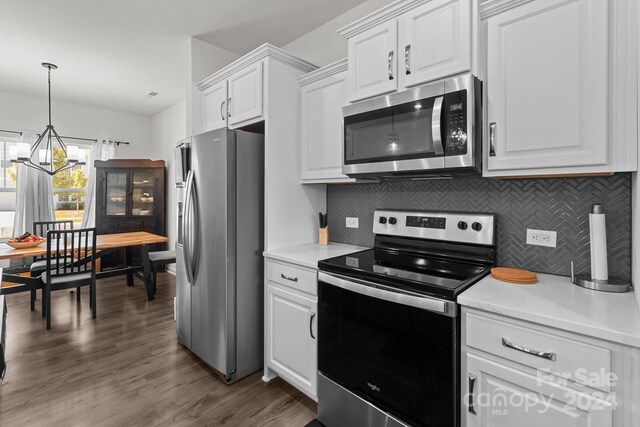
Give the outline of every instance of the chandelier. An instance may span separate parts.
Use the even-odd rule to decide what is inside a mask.
[[[59,172],[68,170],[87,163],[79,158],[79,150],[77,146],[67,146],[62,140],[51,123],[51,71],[59,68],[55,65],[50,63],[41,63],[43,67],[48,69],[48,124],[45,129],[39,136],[33,147],[26,143],[17,143],[14,150],[12,146],[9,153],[10,161],[24,164],[24,165],[47,173],[52,176]],[[54,162],[54,148],[58,148],[62,150],[63,156],[62,162]],[[37,152],[37,163],[34,163],[34,157]]]

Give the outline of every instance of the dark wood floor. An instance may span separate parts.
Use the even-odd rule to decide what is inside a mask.
[[[65,291],[56,292],[52,301],[52,330],[46,331],[38,303],[36,312],[29,311],[29,302],[27,293],[8,296],[7,373],[2,386],[1,414],[0,425],[5,426],[73,425],[79,426],[176,425],[273,426],[303,426],[315,417],[316,403],[278,378],[266,385],[261,379],[261,373],[256,373],[230,386],[226,385],[207,367],[177,342],[173,317],[174,277],[165,273],[159,275],[158,293],[155,301],[147,302],[140,282],[129,288],[122,277],[98,281],[98,320],[92,320],[87,291],[83,291],[81,304],[76,304],[75,295]]]

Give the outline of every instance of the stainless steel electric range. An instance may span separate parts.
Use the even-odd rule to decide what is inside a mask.
[[[375,247],[368,250],[319,262],[318,366],[318,420],[327,427],[364,426],[407,426],[450,427],[459,425],[460,391],[460,315],[455,296],[488,274],[495,261],[495,215],[482,213],[425,212],[377,210],[374,215]]]

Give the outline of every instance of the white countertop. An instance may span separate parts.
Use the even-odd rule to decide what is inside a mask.
[[[292,263],[311,268],[318,268],[318,261],[334,257],[345,255],[364,250],[369,248],[358,246],[331,242],[326,246],[322,246],[316,243],[276,249],[263,252],[264,256],[268,258]]]
[[[458,296],[458,301],[461,305],[512,317],[631,346],[640,348],[640,311],[636,303],[633,292],[619,294],[594,291],[575,286],[568,277],[538,273],[538,283],[533,285],[519,285],[502,282],[488,276]]]

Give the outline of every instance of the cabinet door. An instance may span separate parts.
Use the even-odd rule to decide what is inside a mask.
[[[301,88],[301,182],[326,182],[349,181],[348,177],[342,174],[343,150],[342,108],[346,101],[346,72],[341,72],[305,86]]]
[[[263,66],[262,62],[257,62],[230,76],[228,80],[228,87],[229,95],[227,107],[228,109],[228,124],[231,126],[254,119],[262,117],[263,111]]]
[[[349,101],[352,102],[397,90],[397,20],[391,20],[354,36],[348,40],[348,73]]]
[[[532,375],[518,371],[498,363],[467,353],[467,371],[464,376],[466,385],[463,390],[462,408],[467,427],[486,426],[510,426],[527,427],[550,426],[577,427],[605,427],[612,426],[612,406],[603,395],[599,398],[584,392],[579,392],[558,384],[547,382]]]
[[[471,0],[434,0],[424,5],[406,13],[399,19],[399,74],[404,87],[409,87],[447,76],[464,72],[470,70],[471,62]]]
[[[155,190],[156,184],[154,174],[154,170],[150,169],[148,170],[141,169],[137,170],[132,170],[132,206],[131,215],[136,216],[153,216],[158,214],[155,211],[156,198],[158,197]]]
[[[128,213],[127,203],[129,191],[128,179],[129,173],[127,170],[105,170],[105,198],[103,206],[105,210],[104,215],[109,216],[126,216]]]
[[[227,123],[227,81],[225,80],[208,88],[202,93],[203,115],[203,131],[207,131],[226,127]]]
[[[287,290],[281,286],[270,283],[267,286],[267,305],[266,309],[267,329],[267,355],[268,365],[287,381],[315,396],[317,384],[317,344],[315,339],[317,324],[315,317],[318,302]]]
[[[535,0],[487,19],[488,43],[488,69],[487,82],[489,135],[485,144],[489,171],[504,170],[524,170],[534,168],[559,168],[573,166],[606,165],[607,161],[607,30],[608,2],[603,0]]]

